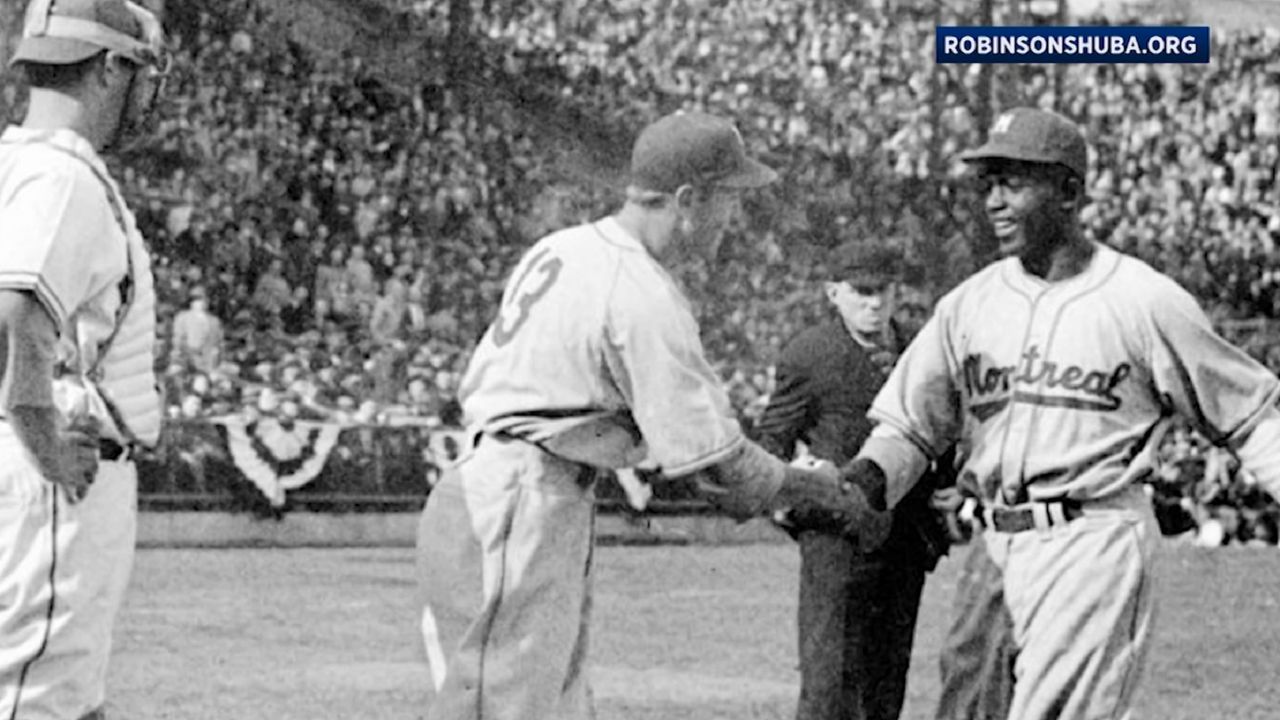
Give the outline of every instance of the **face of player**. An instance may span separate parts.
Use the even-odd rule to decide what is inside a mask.
[[[116,125],[109,147],[120,148],[154,133],[157,115],[155,107],[164,84],[164,72],[149,66],[140,65],[121,56],[110,55],[108,59],[110,80],[112,87],[109,92],[107,116],[117,118]]]
[[[740,192],[731,188],[714,188],[698,191],[691,188],[687,196],[683,193],[678,193],[680,218],[676,225],[676,232],[683,255],[708,259],[715,259],[728,227],[741,210]]]
[[[1016,255],[1025,259],[1047,256],[1065,237],[1071,205],[1064,190],[1064,176],[1054,166],[1016,161],[990,161],[982,166],[978,176],[985,195],[985,208],[1002,256]]]
[[[873,340],[881,331],[886,321],[886,311],[889,286],[883,282],[874,283],[841,281],[827,283],[826,290],[828,299],[837,310],[848,328],[866,340]]]

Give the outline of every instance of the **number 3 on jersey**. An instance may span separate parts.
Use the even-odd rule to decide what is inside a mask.
[[[549,257],[551,250],[545,248],[529,261],[524,272],[513,286],[510,298],[501,311],[494,325],[492,339],[499,348],[509,343],[527,320],[531,309],[550,289],[558,278],[563,264],[561,259],[553,256]]]

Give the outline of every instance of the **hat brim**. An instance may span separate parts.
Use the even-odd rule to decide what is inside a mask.
[[[12,67],[22,63],[57,65],[68,65],[85,61],[106,49],[94,43],[68,38],[43,36],[41,37],[29,37],[21,39],[9,64]]]
[[[764,187],[777,181],[779,177],[777,172],[771,168],[755,160],[746,159],[742,168],[726,177],[716,180],[715,185],[735,189],[746,189]]]
[[[832,271],[830,279],[835,282],[846,282],[855,287],[867,286],[882,290],[895,282],[898,278],[898,274],[887,268],[869,267],[850,268],[846,267],[838,267]]]
[[[1058,157],[1048,154],[1034,152],[1024,147],[998,142],[988,142],[978,148],[961,153],[959,157],[962,161],[971,163],[995,160],[1010,160],[1062,166],[1074,172],[1080,172],[1063,162]]]

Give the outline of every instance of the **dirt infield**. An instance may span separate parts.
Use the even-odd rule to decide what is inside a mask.
[[[109,716],[116,719],[279,720],[421,718],[429,680],[416,634],[412,553],[405,549],[199,550],[141,550],[118,637],[110,683]],[[789,544],[722,546],[605,547],[599,551],[593,675],[600,720],[674,720],[791,718],[797,681],[793,640],[797,555]],[[1280,714],[1276,692],[1280,685],[1280,553],[1273,549],[1202,549],[1170,545],[1159,573],[1164,600],[1158,620],[1157,645],[1138,704],[1141,718],[1274,718]],[[904,718],[928,719],[937,687],[937,651],[959,562],[946,560],[927,586]]]

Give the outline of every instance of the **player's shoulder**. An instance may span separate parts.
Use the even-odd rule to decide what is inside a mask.
[[[962,311],[965,307],[981,303],[992,294],[1000,292],[1008,288],[1006,274],[1011,270],[1010,263],[1019,262],[1014,258],[1003,258],[990,263],[959,283],[940,297],[935,306],[935,313],[943,317]]]
[[[86,162],[69,153],[43,143],[6,143],[2,145],[4,161],[0,164],[0,172],[5,180],[10,192],[39,190],[42,194],[59,193],[68,194],[98,183],[93,171]]]
[[[543,237],[533,245],[526,254],[530,256],[551,253],[561,258],[566,264],[596,276],[614,269],[623,261],[628,249],[621,246],[608,231],[608,226],[602,221],[581,224],[557,230]]]
[[[1108,292],[1122,296],[1136,307],[1158,310],[1172,303],[1179,305],[1198,304],[1192,294],[1174,279],[1156,269],[1143,260],[1105,245],[1099,245],[1100,260],[1110,264],[1111,271],[1106,283]]]

